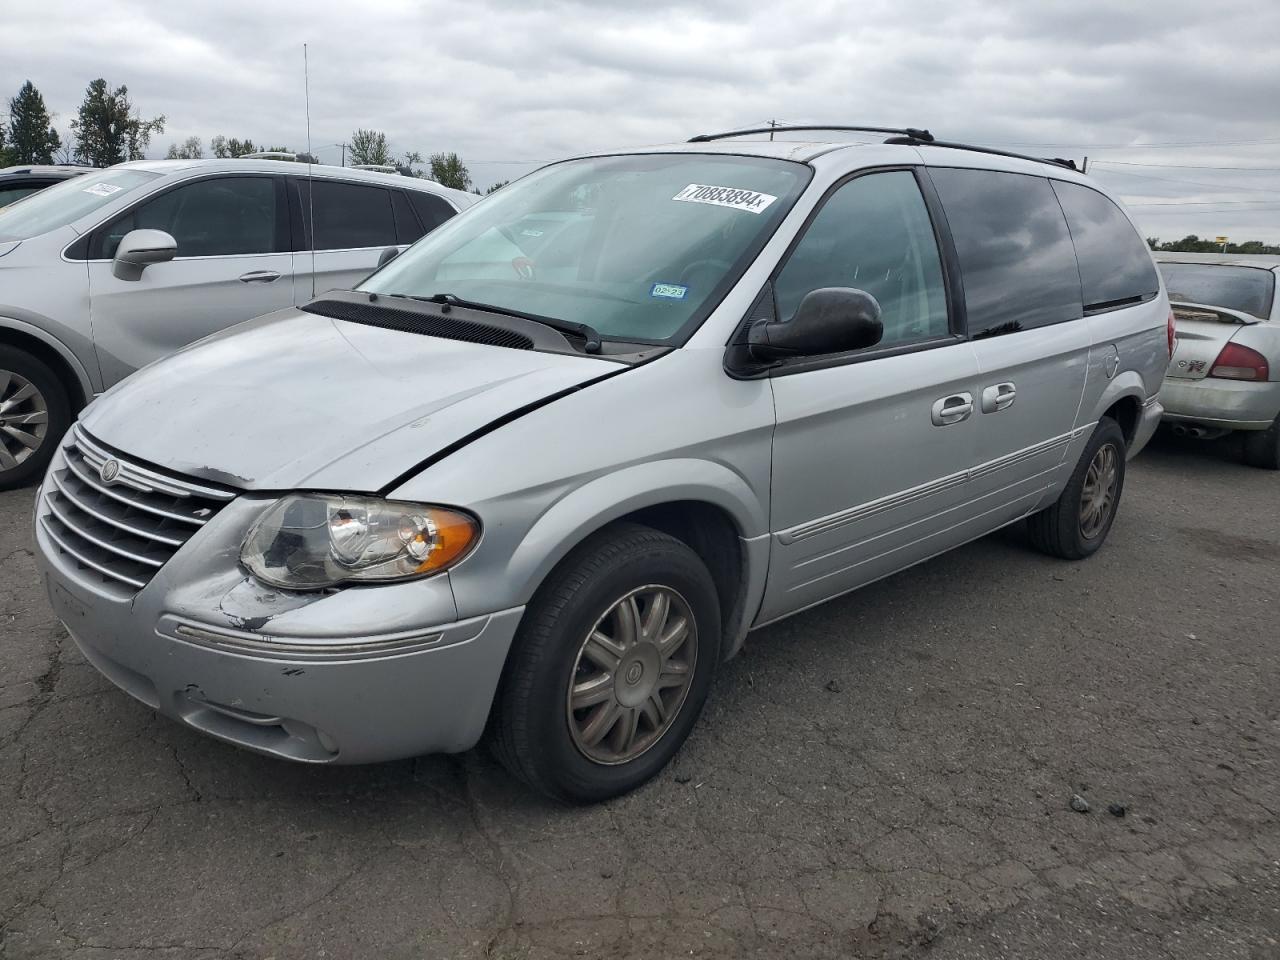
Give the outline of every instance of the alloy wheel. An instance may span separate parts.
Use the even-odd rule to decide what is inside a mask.
[[[34,384],[16,372],[0,369],[0,470],[14,469],[31,457],[44,443],[48,428],[49,413],[44,397]]]
[[[1093,539],[1105,528],[1114,509],[1119,476],[1118,463],[1118,453],[1114,444],[1106,443],[1098,449],[1089,465],[1082,488],[1080,515],[1080,532],[1085,539]]]
[[[612,765],[630,762],[654,745],[671,727],[688,694],[696,667],[697,627],[689,604],[677,591],[662,585],[648,585],[635,589],[611,604],[581,643],[565,697],[568,725],[575,747],[593,762]]]

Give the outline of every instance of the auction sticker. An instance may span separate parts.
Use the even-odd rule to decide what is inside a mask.
[[[108,197],[122,190],[122,186],[105,183],[97,183],[83,189],[83,192],[102,197]]]
[[[690,184],[672,198],[675,201],[701,203],[727,207],[757,214],[762,212],[778,198],[776,196],[749,190],[721,186],[694,184]]]

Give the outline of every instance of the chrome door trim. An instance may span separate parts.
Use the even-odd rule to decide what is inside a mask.
[[[959,472],[858,505],[838,513],[800,524],[774,534],[781,545],[789,545],[899,507],[914,503],[979,478],[988,476],[1069,444],[1076,439],[1092,430],[1096,424],[1089,423],[1068,432]]]

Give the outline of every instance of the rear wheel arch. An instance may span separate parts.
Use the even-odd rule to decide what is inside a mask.
[[[1130,394],[1117,399],[1103,412],[1102,417],[1114,420],[1120,427],[1124,435],[1126,447],[1133,445],[1141,418],[1142,404],[1141,400],[1135,395]]]

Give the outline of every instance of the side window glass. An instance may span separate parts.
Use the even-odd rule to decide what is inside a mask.
[[[456,212],[450,204],[442,198],[426,192],[414,190],[409,192],[410,199],[421,220],[426,232],[430,232],[442,223],[454,216]]]
[[[1079,270],[1063,212],[1046,177],[957,168],[929,168],[940,197],[960,263],[967,310],[969,333],[975,338],[995,336],[1080,318],[1083,314]]]
[[[410,205],[409,201],[404,192],[392,189],[391,193],[395,226],[398,243],[403,244],[411,244],[421,237],[425,233]]]
[[[1062,181],[1053,181],[1052,186],[1063,208],[1072,238],[1079,266],[1085,311],[1139,302],[1156,296],[1159,288],[1158,277],[1147,245],[1121,210],[1106,196],[1088,187]]]
[[[315,249],[346,249],[397,245],[397,237],[390,193],[386,188],[318,179],[313,182],[313,212],[315,224]]]
[[[912,173],[904,170],[861,176],[844,185],[826,201],[776,279],[775,292],[779,320],[791,319],[807,292],[824,287],[860,288],[875,297],[881,308],[885,334],[877,348],[898,345],[945,336],[949,330],[943,274],[934,233],[925,203]]]
[[[119,218],[104,229],[99,257],[111,258],[124,234],[135,229],[157,229],[170,233],[177,240],[177,257],[249,255],[276,252],[276,187],[271,177],[234,177],[200,180],[164,193]]]

